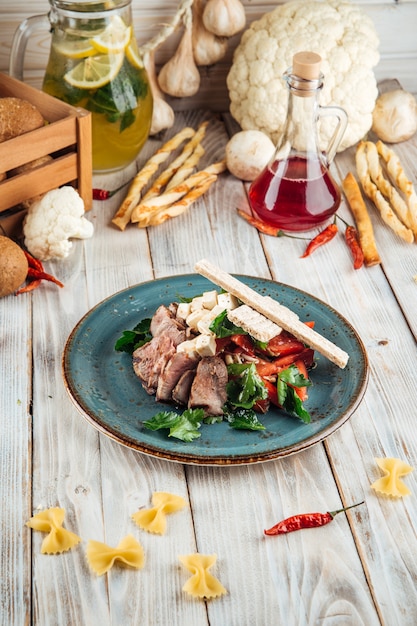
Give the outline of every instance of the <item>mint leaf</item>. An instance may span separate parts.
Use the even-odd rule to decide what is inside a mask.
[[[166,411],[158,413],[149,420],[144,421],[143,425],[147,428],[154,431],[161,429],[169,429],[168,436],[177,438],[183,441],[188,442],[200,437],[199,429],[204,418],[204,409],[186,409],[181,415],[173,411]]]
[[[116,342],[114,348],[116,351],[125,352],[132,355],[135,350],[152,339],[152,335],[150,332],[150,328],[151,318],[145,318],[140,322],[131,330],[127,330],[123,331],[122,335]]]
[[[247,364],[232,364],[227,366],[229,378],[232,375],[232,379],[227,384],[227,391],[228,401],[235,406],[247,409],[252,408],[256,401],[267,398],[268,393],[266,388],[256,370],[255,363]]]

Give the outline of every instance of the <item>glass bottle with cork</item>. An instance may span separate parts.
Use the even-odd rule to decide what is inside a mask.
[[[336,212],[341,200],[341,193],[329,170],[331,164],[346,128],[348,120],[346,112],[339,106],[321,106],[317,100],[323,85],[323,76],[320,69],[322,59],[317,53],[305,51],[294,54],[292,68],[288,69],[284,75],[289,93],[287,116],[283,132],[271,160],[262,172],[252,183],[249,190],[249,200],[252,210],[259,219],[267,224],[286,231],[305,231],[310,230],[323,223]],[[319,147],[318,121],[323,116],[335,116],[338,121],[326,151],[321,151]]]

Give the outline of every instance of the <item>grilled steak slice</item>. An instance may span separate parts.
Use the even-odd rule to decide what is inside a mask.
[[[149,342],[140,347],[133,352],[133,368],[136,374],[140,379],[144,388],[148,394],[152,395],[156,392],[158,384],[158,380],[172,356],[176,353],[175,345],[170,337],[166,335],[161,335],[155,337]]]
[[[172,392],[183,374],[185,372],[189,370],[195,370],[200,357],[195,358],[190,356],[184,352],[176,352],[169,360],[159,379],[156,394],[156,399],[159,401],[168,401],[172,399]]]
[[[186,337],[185,323],[181,320],[176,318],[173,310],[161,304],[158,308],[152,318],[150,326],[150,331],[153,337],[164,335],[169,336],[172,340],[175,346],[184,341]]]
[[[227,399],[227,394],[226,387],[228,379],[227,367],[222,358],[215,356],[210,357],[203,357],[197,367],[196,374],[192,383],[190,395],[188,403],[188,408],[203,408],[206,415],[214,416],[223,414],[223,406]]]
[[[191,388],[196,372],[195,370],[188,370],[182,374],[176,385],[172,391],[172,398],[175,403],[187,406]]]

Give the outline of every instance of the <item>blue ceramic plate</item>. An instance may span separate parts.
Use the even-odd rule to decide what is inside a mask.
[[[146,454],[183,463],[203,465],[234,465],[261,462],[295,453],[321,441],[345,423],[358,406],[365,392],[368,376],[367,356],[361,340],[354,329],[340,314],[323,302],[306,293],[289,286],[267,280],[243,276],[237,277],[264,296],[268,294],[297,313],[302,321],[315,320],[315,329],[348,353],[350,358],[345,369],[341,369],[316,353],[317,366],[311,373],[312,384],[306,406],[313,420],[307,424],[274,408],[261,418],[267,429],[263,431],[233,430],[226,422],[201,426],[202,438],[186,443],[167,436],[167,431],[150,431],[141,424],[159,411],[171,407],[156,402],[154,397],[146,394],[134,373],[129,354],[114,351],[115,343],[124,330],[131,329],[142,319],[151,316],[159,305],[177,301],[180,296],[191,297],[214,288],[212,283],[200,275],[190,274],[152,281],[135,286],[117,293],[97,305],[81,319],[67,340],[63,357],[63,373],[65,385],[72,400],[83,416],[102,433],[122,444]]]

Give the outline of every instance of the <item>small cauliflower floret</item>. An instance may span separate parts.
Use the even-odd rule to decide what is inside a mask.
[[[58,189],[51,190],[31,205],[25,218],[23,228],[25,245],[30,253],[40,260],[44,261],[56,258],[64,258],[68,256],[73,244],[71,238],[84,239],[92,237],[94,230],[93,224],[84,217],[84,202],[76,190],[71,186],[64,186]]]
[[[243,34],[234,54],[232,65],[227,77],[227,83],[230,99],[230,111],[243,130],[259,130],[266,134],[276,143],[281,135],[286,121],[288,94],[283,74],[291,64],[295,53],[308,50],[321,55],[324,84],[320,98],[320,105],[337,105],[345,109],[349,119],[347,129],[338,148],[339,153],[358,142],[371,128],[373,111],[378,94],[376,79],[373,69],[379,61],[379,39],[370,17],[359,6],[340,0],[295,0],[281,4],[252,23]],[[321,149],[326,150],[334,130],[334,120],[323,118],[320,125]]]

